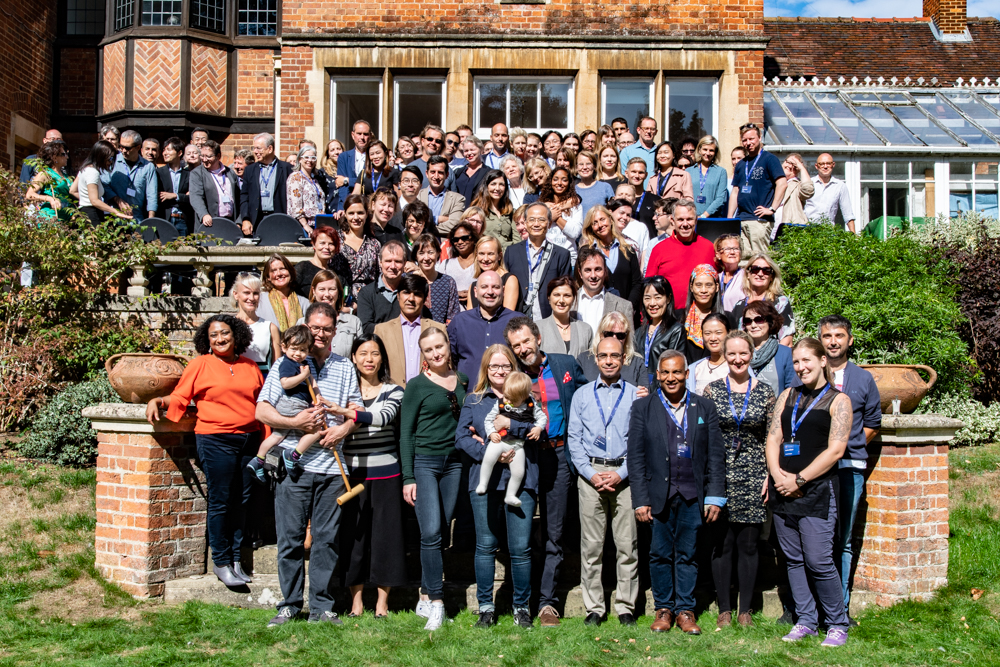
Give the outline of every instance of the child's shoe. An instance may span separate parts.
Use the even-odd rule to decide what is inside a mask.
[[[285,465],[286,471],[290,473],[296,469],[301,455],[292,448],[283,448],[282,455]]]
[[[505,503],[510,506],[515,507],[520,507],[522,503],[517,497],[512,495],[505,496]]]
[[[255,481],[261,484],[266,484],[267,480],[263,466],[264,461],[260,457],[254,456],[246,466],[248,468],[253,472]]]

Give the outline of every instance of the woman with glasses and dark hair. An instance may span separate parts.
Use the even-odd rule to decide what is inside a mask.
[[[101,179],[102,175],[110,172],[114,165],[117,158],[117,151],[111,143],[102,140],[97,142],[92,148],[70,190],[71,194],[78,194],[80,211],[85,214],[92,224],[96,225],[102,222],[106,214],[113,214],[121,218],[131,220],[132,216],[107,204],[103,201],[104,193],[104,187]]]
[[[668,349],[684,352],[686,335],[684,324],[677,319],[674,307],[674,296],[669,282],[661,276],[657,275],[645,279],[642,284],[642,306],[643,324],[636,332],[636,351],[643,364],[644,371],[641,377],[643,381],[635,386],[648,386],[656,381],[655,373],[660,355]]]
[[[780,267],[765,253],[754,255],[744,270],[743,283],[744,298],[735,304],[732,310],[733,321],[739,326],[745,308],[751,303],[758,301],[765,301],[773,305],[782,318],[781,330],[772,332],[783,345],[791,346],[796,329],[790,300],[784,293],[782,288]]]
[[[615,337],[622,343],[624,352],[622,360],[621,379],[632,384],[637,387],[644,387],[649,384],[645,381],[646,375],[642,357],[635,349],[631,324],[623,313],[616,311],[612,311],[603,316],[592,340],[590,348],[576,357],[578,362],[588,380],[592,382],[597,380],[600,376],[600,370],[597,363],[597,350],[600,343],[604,338]]]
[[[747,305],[742,314],[739,328],[750,334],[754,344],[754,350],[751,366],[754,375],[770,386],[777,396],[786,388],[794,384],[795,373],[792,362],[791,348],[780,343],[777,336],[784,320],[772,303],[765,301],[754,301]]]
[[[436,267],[439,272],[452,277],[455,281],[460,301],[465,302],[468,298],[469,290],[475,279],[476,257],[474,251],[480,236],[472,224],[463,219],[449,233],[449,243],[451,251],[451,257],[442,260]],[[482,212],[477,207],[476,211]]]
[[[38,216],[45,218],[52,219],[57,217],[61,220],[67,220],[71,217],[77,202],[70,193],[73,180],[63,174],[69,161],[69,154],[66,144],[61,140],[55,140],[44,144],[38,152],[37,157],[38,166],[25,195],[26,201],[38,203]]]
[[[468,377],[452,369],[450,345],[446,331],[431,326],[419,335],[419,347],[426,369],[407,383],[402,404],[400,428],[400,451],[403,481],[403,499],[415,509],[420,529],[421,591],[416,613],[427,618],[426,630],[437,630],[444,623],[442,543],[442,534],[450,525],[457,501],[462,473],[462,460],[455,447],[458,422],[468,387]]]

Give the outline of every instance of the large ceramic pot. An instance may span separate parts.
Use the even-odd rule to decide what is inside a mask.
[[[113,388],[126,403],[145,404],[152,399],[169,395],[179,381],[188,358],[180,355],[152,353],[126,353],[113,355],[106,362],[106,369]]]
[[[895,398],[901,401],[900,413],[908,413],[912,412],[937,381],[937,373],[932,367],[922,365],[882,364],[860,366],[872,374],[880,393],[882,414],[892,414],[892,402]],[[917,371],[922,369],[930,377],[926,382]]]

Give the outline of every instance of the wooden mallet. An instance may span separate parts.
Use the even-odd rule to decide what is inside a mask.
[[[358,484],[352,488],[349,482],[345,467],[340,458],[336,446],[333,446],[333,453],[340,469],[347,492],[338,497],[336,501],[338,505],[342,505],[359,495],[365,488],[363,484]],[[313,401],[314,405],[318,406],[322,405],[318,399],[318,392],[313,386],[311,377],[307,385]]]

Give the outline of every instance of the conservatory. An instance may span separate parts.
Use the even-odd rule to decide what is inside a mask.
[[[831,153],[836,163],[834,175],[847,183],[857,219],[856,228],[884,237],[889,228],[910,221],[920,224],[925,217],[954,216],[966,211],[976,211],[997,218],[1000,147],[1000,82],[957,81],[954,86],[941,86],[937,80],[845,80],[820,82],[817,78],[768,82],[764,87],[765,148],[780,156],[799,152],[812,173],[819,153]]]

